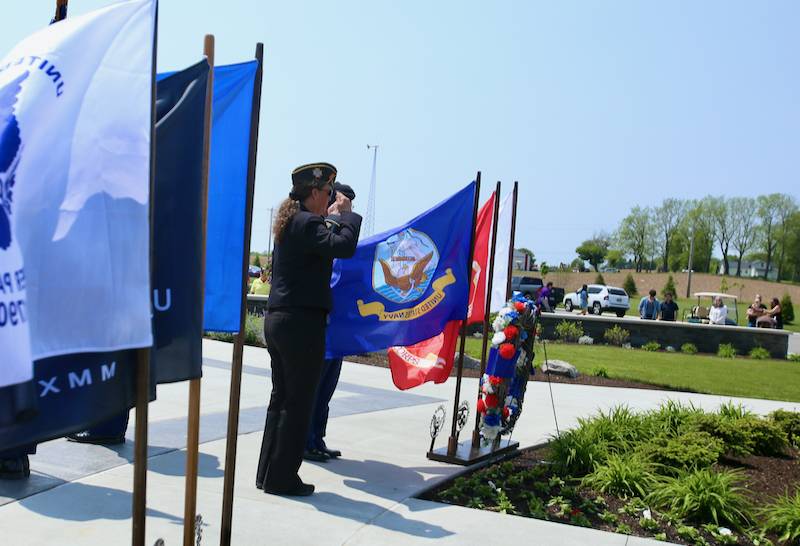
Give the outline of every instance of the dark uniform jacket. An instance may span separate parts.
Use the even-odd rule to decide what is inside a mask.
[[[268,309],[291,307],[315,308],[330,311],[332,307],[332,299],[330,286],[333,258],[351,258],[356,250],[362,219],[360,215],[350,212],[343,212],[337,219],[337,226],[334,230],[322,216],[311,213],[301,205],[301,210],[294,215],[285,229],[280,241],[276,241],[272,258],[272,282],[268,305]]]

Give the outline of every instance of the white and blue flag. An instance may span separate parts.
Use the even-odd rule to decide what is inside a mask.
[[[152,345],[149,266],[149,212],[152,69],[156,0],[129,0],[54,24],[27,37],[0,61],[0,348],[0,388],[32,379],[32,361],[60,355],[144,347]]]

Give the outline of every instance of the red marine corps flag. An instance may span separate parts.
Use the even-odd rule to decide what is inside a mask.
[[[387,352],[393,381],[399,390],[407,390],[427,382],[442,383],[446,381],[453,366],[456,345],[462,321],[458,320],[447,323],[444,330],[438,335],[410,346],[391,347]],[[488,260],[492,226],[492,218],[496,196],[494,191],[480,210],[476,222],[476,229],[469,297],[467,324],[481,323],[484,319],[487,293],[487,284]]]

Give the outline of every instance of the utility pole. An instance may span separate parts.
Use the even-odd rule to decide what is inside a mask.
[[[689,298],[691,289],[691,283],[693,268],[693,261],[694,239],[694,226],[690,230],[690,244],[688,264],[688,276],[686,292],[686,297]]]
[[[376,174],[377,152],[380,145],[371,145],[367,144],[367,150],[373,149],[373,157],[369,195],[366,215],[365,230],[365,235],[368,237],[374,234],[376,185]]]
[[[270,208],[270,218],[268,234],[268,253],[270,256],[272,251],[273,229],[273,218],[274,208]]]

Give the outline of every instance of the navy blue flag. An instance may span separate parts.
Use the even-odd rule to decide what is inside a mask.
[[[120,414],[135,405],[136,379],[136,351],[130,350],[106,353],[90,353],[60,356],[39,360],[34,363],[34,377],[38,402],[38,412],[25,421],[0,428],[0,447],[3,451],[39,443],[83,430]]]
[[[374,236],[360,243],[353,258],[335,261],[331,283],[333,294],[333,307],[327,331],[326,350],[328,358],[367,353],[395,346],[411,345],[441,333],[448,321],[466,319],[469,289],[468,266],[476,184],[473,182],[450,198],[402,226]]]
[[[254,60],[238,64],[215,66],[214,71],[211,140],[207,222],[204,331],[236,333],[240,328],[243,271],[241,261],[244,249],[246,196],[253,94],[258,62]],[[174,74],[169,72],[158,74],[158,82]]]
[[[156,122],[156,174],[153,197],[153,291],[155,348],[152,354],[152,372],[155,383],[167,383],[201,377],[202,360],[203,300],[203,185],[202,174],[205,108],[209,70],[208,62],[204,60],[194,65],[161,79],[157,83]]]

